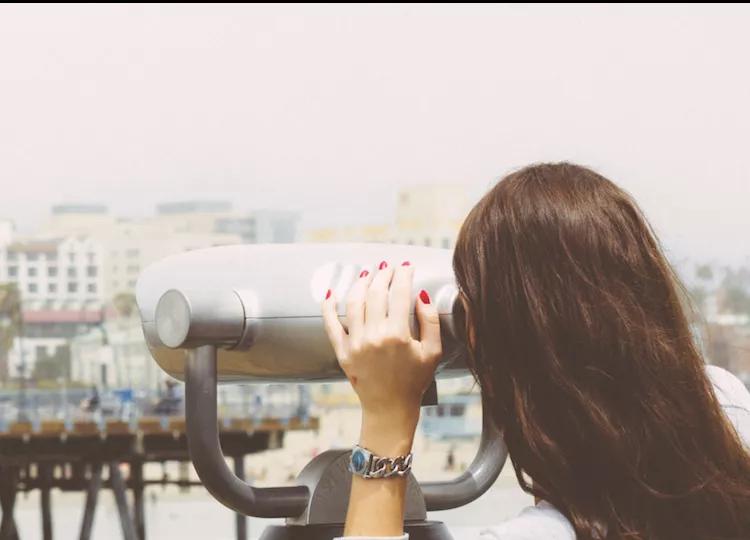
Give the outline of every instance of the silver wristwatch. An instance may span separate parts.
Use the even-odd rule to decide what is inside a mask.
[[[352,451],[349,464],[349,471],[354,474],[366,479],[381,478],[387,478],[395,476],[402,477],[406,475],[411,471],[413,455],[412,453],[402,456],[392,458],[376,456],[368,450],[356,444]]]

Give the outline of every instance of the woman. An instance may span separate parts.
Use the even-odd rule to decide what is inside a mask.
[[[516,518],[482,534],[482,539],[615,539],[664,540],[750,538],[750,456],[742,442],[750,446],[750,394],[736,378],[719,368],[706,368],[693,340],[683,304],[686,297],[648,224],[631,197],[607,179],[584,167],[565,163],[535,165],[513,173],[497,184],[472,210],[461,229],[454,254],[454,269],[466,316],[471,368],[487,399],[493,419],[502,430],[520,486],[540,501]],[[431,380],[440,349],[438,316],[425,291],[419,292],[415,307],[421,330],[419,342],[411,338],[407,324],[413,268],[408,263],[392,266],[384,262],[373,276],[364,272],[347,297],[347,333],[336,316],[336,298],[329,294],[323,305],[327,331],[342,367],[358,395],[363,409],[360,445],[378,456],[404,456],[410,452],[422,394]],[[344,534],[360,537],[401,537],[405,480],[398,477],[371,479],[354,476]]]

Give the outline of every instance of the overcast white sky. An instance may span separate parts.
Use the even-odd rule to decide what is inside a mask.
[[[749,6],[360,6],[110,5],[46,6],[1,5],[0,22],[0,214],[30,229],[54,202],[106,202],[120,215],[145,215],[160,201],[200,197],[236,200],[236,208],[275,207],[302,209],[307,224],[390,219],[397,186],[433,182],[463,182],[476,197],[502,174],[531,161],[569,159],[593,166],[636,195],[673,255],[738,263],[750,260],[750,12]]]

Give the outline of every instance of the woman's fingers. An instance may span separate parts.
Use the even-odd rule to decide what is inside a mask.
[[[336,300],[331,291],[329,290],[322,305],[322,311],[325,329],[329,339],[332,345],[338,361],[341,362],[345,360],[346,342],[346,333],[338,317]]]
[[[367,270],[363,270],[358,278],[351,287],[347,296],[346,311],[346,317],[348,332],[350,339],[359,342],[363,337],[365,321],[365,305],[367,297],[369,285],[373,277]]]
[[[393,275],[393,268],[389,267],[385,260],[379,264],[378,270],[369,285],[366,296],[365,317],[365,324],[368,329],[374,332],[380,327],[385,320],[388,313],[388,295],[389,289]]]
[[[390,288],[390,296],[388,310],[388,319],[397,333],[409,337],[410,333],[409,321],[412,296],[413,268],[409,262],[405,262],[400,266],[395,268]]]
[[[424,358],[434,362],[438,360],[442,353],[439,318],[437,309],[426,290],[422,290],[418,295],[415,308],[420,328],[420,340],[423,356]]]

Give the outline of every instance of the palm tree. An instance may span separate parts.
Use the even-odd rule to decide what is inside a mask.
[[[128,318],[134,314],[137,308],[136,300],[134,295],[130,293],[118,293],[113,299],[113,305],[118,316]]]
[[[9,283],[5,284],[0,284],[0,380],[3,384],[7,383],[9,372],[8,359],[8,355],[13,345],[15,338],[20,334],[22,326],[21,313],[21,298],[20,293],[15,284]]]

